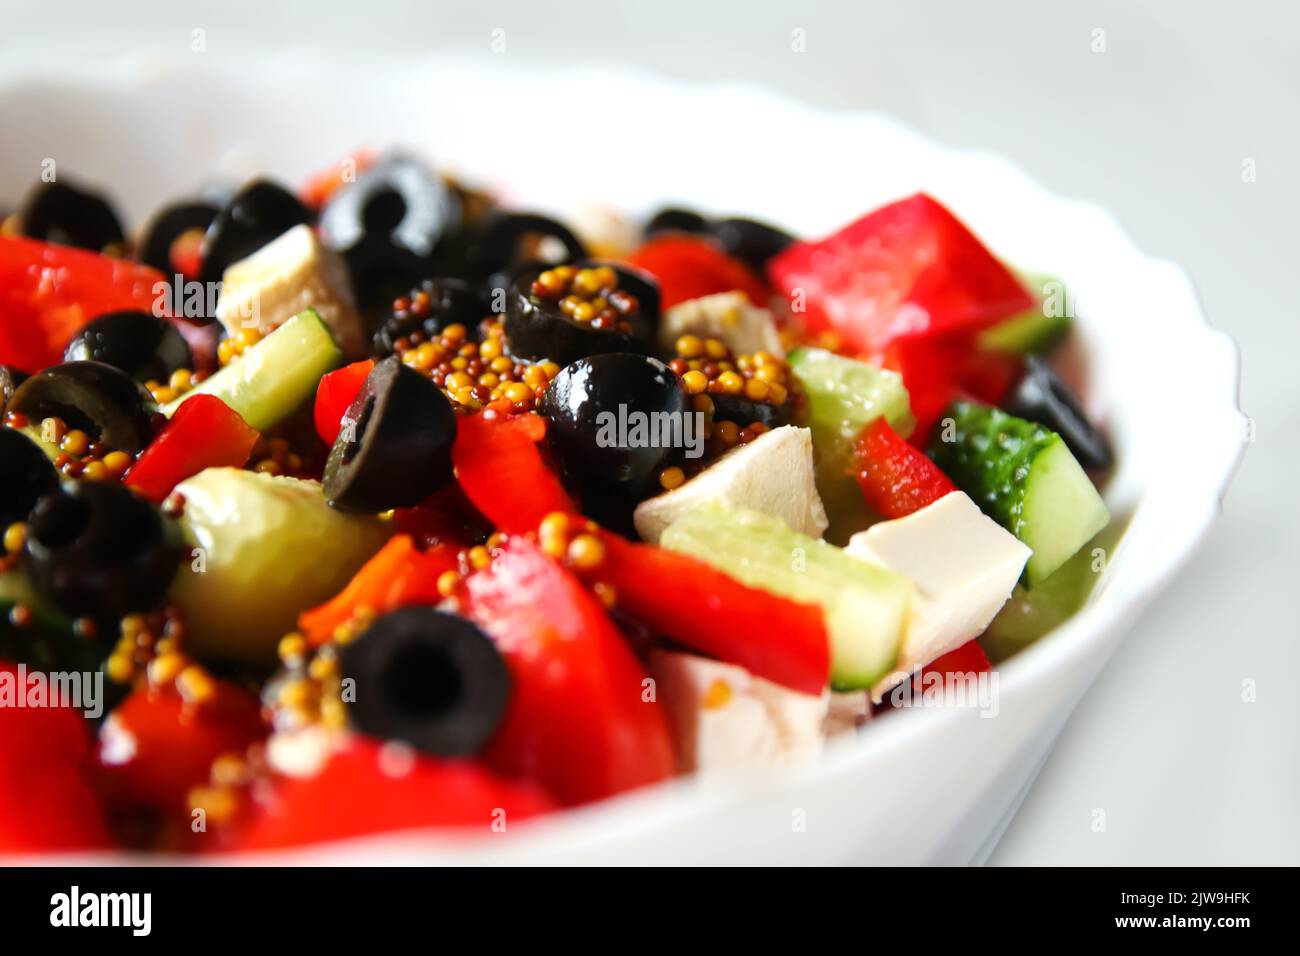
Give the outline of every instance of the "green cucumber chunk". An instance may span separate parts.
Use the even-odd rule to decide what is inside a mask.
[[[936,432],[930,454],[942,470],[990,516],[1034,551],[1025,569],[1025,578],[1030,587],[1044,581],[1109,522],[1109,511],[1094,485],[1058,434],[1042,426],[1010,415],[995,408],[965,401],[952,403]]]
[[[1051,276],[1035,274],[1021,276],[1023,284],[1034,293],[1036,301],[1034,305],[1003,320],[979,333],[977,344],[980,349],[1020,355],[1045,353],[1057,345],[1069,330],[1071,323],[1068,295],[1059,279]]]
[[[821,606],[831,643],[831,687],[840,691],[870,688],[894,666],[904,632],[912,587],[909,580],[893,571],[855,557],[830,544],[792,530],[778,518],[745,509],[729,509],[707,505],[687,513],[664,530],[659,545],[701,559],[745,584],[797,601]]]
[[[185,503],[181,523],[192,550],[172,586],[171,597],[186,614],[186,648],[202,660],[259,664],[273,664],[279,639],[296,628],[298,614],[333,597],[386,540],[392,523],[376,517],[343,513],[327,505],[320,483],[232,468],[208,468],[176,486]]]
[[[342,364],[343,357],[326,326],[314,310],[308,309],[285,322],[230,364],[203,381],[198,387],[161,408],[169,418],[186,398],[199,393],[215,395],[240,414],[250,427],[262,431],[289,416],[313,395],[322,376]]]
[[[841,543],[873,519],[854,477],[854,446],[865,425],[883,415],[896,432],[907,438],[915,426],[907,391],[898,373],[821,349],[804,347],[793,350],[788,358],[792,371],[800,381],[807,400],[808,417],[815,453],[817,486],[831,525],[826,537]]]

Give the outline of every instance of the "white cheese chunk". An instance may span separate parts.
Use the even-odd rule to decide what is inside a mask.
[[[885,692],[905,676],[982,633],[1010,595],[1033,551],[983,513],[965,493],[953,492],[909,516],[879,523],[851,537],[845,551],[900,572],[912,580],[917,590],[895,672],[872,688],[873,699],[879,701]]]
[[[703,504],[754,510],[780,518],[796,531],[819,538],[827,527],[827,517],[815,487],[812,440],[809,429],[783,426],[761,434],[755,440],[731,450],[703,471],[679,487],[642,502],[634,511],[634,525],[643,540],[656,543],[667,526],[684,514]]]
[[[666,309],[662,317],[660,328],[660,345],[670,353],[677,338],[688,333],[720,339],[737,355],[765,351],[777,357],[784,357],[784,351],[771,311],[753,305],[742,292],[726,292],[685,301]]]
[[[230,265],[225,271],[216,317],[231,336],[246,327],[255,328],[264,335],[307,308],[314,308],[329,329],[344,355],[352,360],[368,353],[368,343],[361,318],[354,303],[346,267],[340,256],[322,245],[309,226],[297,225],[244,259]]]
[[[675,740],[680,771],[705,773],[756,764],[785,764],[806,760],[820,753],[823,740],[822,727],[828,713],[829,691],[819,695],[803,694],[754,676],[741,667],[686,653],[659,651],[652,653],[649,667],[656,683],[656,698],[665,709]]]

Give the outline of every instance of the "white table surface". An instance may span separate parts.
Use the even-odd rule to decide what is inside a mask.
[[[1300,864],[1300,691],[1300,629],[1285,604],[1300,588],[1300,508],[1293,497],[1300,468],[1300,316],[1297,299],[1300,205],[1300,49],[1300,7],[1275,0],[1056,3],[737,3],[732,8],[683,0],[623,5],[607,1],[556,5],[528,2],[311,4],[143,2],[127,4],[43,3],[6,11],[0,48],[57,57],[110,55],[141,43],[189,45],[193,29],[204,29],[209,52],[311,46],[325,58],[333,45],[396,53],[489,52],[494,30],[505,30],[506,55],[557,64],[613,60],[694,80],[747,80],[821,105],[889,111],[944,142],[1006,153],[1056,192],[1095,200],[1114,211],[1146,249],[1184,264],[1196,279],[1212,321],[1235,336],[1244,351],[1243,407],[1257,422],[1257,435],[1214,531],[1189,569],[1147,612],[1077,711],[1032,793],[991,858],[994,864]],[[1106,832],[1091,829],[1095,808],[1106,810]],[[804,30],[805,52],[792,51],[794,30]],[[1243,681],[1254,681],[1255,701],[1243,701]],[[1254,182],[1242,181],[1246,162],[1254,162]]]

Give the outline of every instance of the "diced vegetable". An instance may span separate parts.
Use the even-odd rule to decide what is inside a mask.
[[[195,394],[214,394],[236,411],[251,427],[261,432],[290,415],[313,395],[322,376],[342,363],[342,355],[324,324],[313,310],[308,309],[292,318],[244,352],[240,357],[205,380],[194,389],[162,408],[164,414],[171,416],[186,399]]]
[[[554,471],[547,467],[538,445],[546,435],[546,419],[533,415],[502,418],[485,414],[461,418],[452,457],[458,480],[467,497],[499,530],[509,533],[535,531],[543,518],[552,512],[577,513],[577,508]]]
[[[907,579],[887,569],[852,556],[828,543],[792,531],[781,520],[753,512],[705,507],[682,517],[667,529],[660,540],[664,547],[691,555],[718,568],[746,584],[797,601],[820,605],[831,643],[831,687],[837,690],[868,689],[894,665],[905,629],[911,586]]]
[[[155,503],[161,503],[178,483],[210,467],[240,467],[246,463],[260,436],[257,431],[249,427],[235,411],[214,395],[199,394],[186,397],[171,419],[140,456],[125,478],[125,484]]]
[[[374,360],[368,359],[347,365],[324,375],[317,386],[314,410],[314,420],[317,432],[324,443],[332,446],[341,427],[342,417],[358,394],[375,364]]]
[[[661,308],[666,309],[685,301],[719,293],[741,291],[754,305],[763,306],[767,304],[769,293],[764,283],[742,263],[726,255],[710,240],[694,236],[672,234],[650,240],[628,257],[630,263],[652,274],[659,282],[661,293]]]
[[[794,310],[804,309],[806,323],[813,329],[831,328],[862,353],[876,352],[901,336],[932,335],[960,330],[976,331],[1034,304],[1031,295],[954,215],[928,195],[919,194],[875,210],[822,241],[796,243],[769,261],[767,274],[779,291],[789,296]]]
[[[1058,279],[1042,275],[1022,276],[1023,285],[1035,292],[1035,303],[978,333],[977,345],[980,349],[1021,355],[1046,353],[1068,333],[1072,319],[1065,298],[1064,286]]]
[[[928,505],[954,490],[955,486],[930,459],[903,439],[881,418],[864,429],[855,448],[858,481],[868,502],[875,511],[887,518],[901,518]]]
[[[1026,580],[1031,586],[1045,580],[1109,522],[1109,511],[1093,484],[1059,436],[1044,427],[1006,414],[994,408],[969,402],[957,402],[947,411],[953,422],[952,434],[945,436],[943,426],[937,432],[930,451],[937,464],[992,517],[1034,550],[1026,568]]]

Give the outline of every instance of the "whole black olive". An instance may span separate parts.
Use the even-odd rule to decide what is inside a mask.
[[[243,259],[297,225],[311,222],[311,214],[293,193],[268,180],[256,179],[242,187],[217,214],[208,227],[203,239],[201,251],[201,281],[205,283],[219,282],[230,265]]]
[[[511,685],[508,668],[492,640],[470,621],[426,606],[412,606],[381,616],[363,633],[338,651],[342,678],[353,680],[354,697],[348,703],[349,722],[357,731],[380,739],[402,741],[421,751],[438,756],[463,757],[479,753],[498,726],[509,699]]]
[[[618,491],[633,501],[656,485],[659,471],[679,461],[692,441],[702,441],[695,416],[688,416],[689,401],[675,374],[657,359],[634,353],[607,353],[578,360],[562,370],[549,385],[538,410],[551,422],[547,438],[559,459],[566,477],[586,494],[600,496]]]
[[[375,513],[398,507],[414,506],[444,486],[452,476],[450,453],[457,432],[456,417],[446,396],[431,380],[403,364],[396,355],[375,364],[358,395],[343,416],[341,430],[332,447],[324,469],[323,484],[328,502],[341,510]]]
[[[540,260],[540,254],[545,251],[543,243],[549,241],[562,246],[562,252],[550,260],[555,264],[583,259],[587,256],[586,248],[569,228],[552,218],[534,213],[517,213],[495,212],[486,217],[476,230],[466,251],[469,274],[486,280],[489,292],[497,288],[507,288],[524,265],[542,269],[549,263]]]
[[[1058,433],[1080,463],[1086,468],[1105,469],[1113,463],[1113,449],[1105,434],[1089,422],[1079,400],[1044,360],[1036,356],[1028,356],[1024,376],[1005,404],[1005,410],[1012,415],[1040,424]]]
[[[659,211],[652,216],[643,228],[643,233],[646,238],[650,238],[657,234],[671,232],[681,232],[693,234],[707,234],[710,228],[709,221],[703,216],[691,210],[673,207],[669,207]]]
[[[154,607],[163,599],[178,568],[184,545],[179,528],[144,499],[117,482],[81,482],[40,497],[27,520],[25,568],[34,588],[65,613],[104,620]]]
[[[405,301],[400,309],[396,303],[392,312],[381,324],[374,334],[373,343],[375,357],[385,357],[394,353],[396,340],[418,332],[427,339],[435,337],[449,325],[462,324],[472,333],[488,312],[489,304],[479,288],[459,279],[451,278],[437,278],[426,280],[403,297]]]
[[[9,404],[9,411],[19,412],[35,423],[49,417],[61,418],[70,429],[80,429],[109,448],[134,454],[142,450],[152,438],[152,420],[157,408],[147,391],[122,370],[100,362],[90,361],[74,361],[50,367],[28,378],[15,392]]]
[[[403,154],[392,154],[381,159],[352,182],[335,191],[323,209],[320,218],[321,237],[327,246],[345,255],[358,299],[367,308],[381,307],[405,289],[434,271],[434,257],[440,240],[460,222],[460,202],[456,193],[424,163]]]
[[[29,377],[27,373],[11,366],[0,365],[0,411],[5,410],[16,389]]]
[[[9,428],[0,428],[0,533],[11,523],[25,520],[39,497],[57,489],[59,485],[58,474],[45,452],[23,433]]]
[[[608,268],[616,278],[616,292],[602,295],[615,316],[613,322],[581,320],[565,312],[562,300],[568,296],[564,291],[545,293],[539,290],[537,281],[551,269],[532,269],[521,274],[507,291],[504,325],[510,352],[515,356],[532,360],[551,360],[563,366],[584,357],[611,352],[650,352],[657,325],[660,298],[657,282],[648,274],[626,266],[589,260],[571,265],[576,269]]]
[[[101,194],[61,182],[39,183],[28,195],[20,215],[24,233],[32,238],[99,251],[124,242],[124,235],[119,219],[109,203]]]
[[[175,270],[172,258],[172,247],[176,240],[187,232],[198,230],[206,232],[219,213],[219,206],[203,201],[183,201],[166,206],[156,213],[145,228],[136,252],[136,259],[168,275],[173,274]]]
[[[724,251],[729,255],[743,262],[760,275],[764,272],[768,260],[783,251],[796,241],[795,237],[773,226],[747,218],[724,218],[711,224],[710,231]]]
[[[758,422],[770,429],[789,424],[791,411],[791,402],[779,405],[770,402],[754,401],[742,395],[716,394],[709,396],[713,403],[714,409],[713,418],[719,421],[732,421],[743,427]]]
[[[164,381],[176,370],[193,368],[193,355],[183,336],[171,323],[144,312],[123,311],[103,315],[93,320],[76,333],[65,349],[64,361],[97,361],[122,370],[139,382]]]

